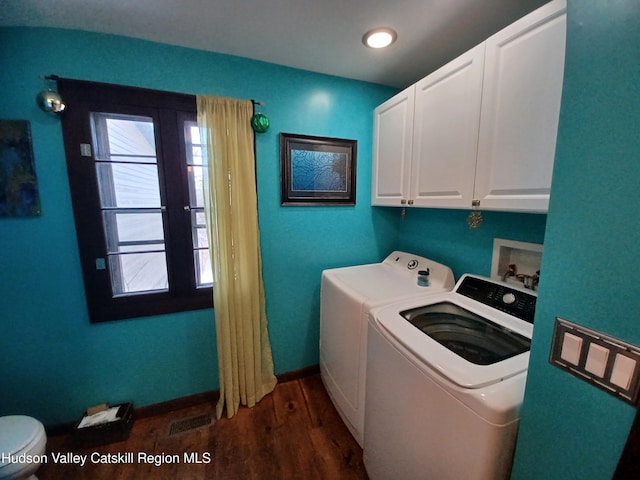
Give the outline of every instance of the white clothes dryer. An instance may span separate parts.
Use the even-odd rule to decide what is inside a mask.
[[[367,328],[370,308],[416,296],[422,297],[451,290],[455,283],[451,269],[437,262],[405,252],[394,251],[381,263],[330,269],[323,271],[321,285],[320,328],[320,371],[324,386],[341,417],[358,443],[363,445],[365,395]]]
[[[466,274],[459,280],[453,291],[422,298],[413,298],[374,309],[369,320],[364,461],[370,480],[388,480],[398,478],[405,480],[503,480],[509,478],[515,446],[520,407],[523,402],[537,292]]]

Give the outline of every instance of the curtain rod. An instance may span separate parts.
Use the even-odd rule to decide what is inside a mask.
[[[53,81],[57,81],[62,79],[63,78],[55,74],[52,74],[48,75],[38,75],[41,80]],[[252,104],[255,105],[264,106],[266,102],[255,100],[256,99],[251,99]]]

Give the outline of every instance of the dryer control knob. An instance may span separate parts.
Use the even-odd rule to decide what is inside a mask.
[[[512,293],[507,293],[503,295],[502,300],[505,304],[511,304],[515,302],[516,300],[516,296]]]

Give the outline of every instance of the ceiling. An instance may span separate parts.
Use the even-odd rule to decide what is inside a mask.
[[[411,84],[480,42],[498,30],[550,0],[55,0],[0,0],[0,26],[58,27],[129,36],[158,42],[229,54],[312,71],[402,88]],[[397,42],[385,50],[376,50],[364,47],[361,36],[367,31],[378,26],[391,27],[398,32]]]

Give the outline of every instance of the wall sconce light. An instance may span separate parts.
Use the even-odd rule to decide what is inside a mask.
[[[43,90],[37,95],[36,100],[39,108],[45,112],[55,114],[59,114],[65,110],[66,106],[59,93],[50,88]],[[52,75],[52,76],[39,77],[42,79],[48,81],[53,81],[57,80],[57,76]]]

